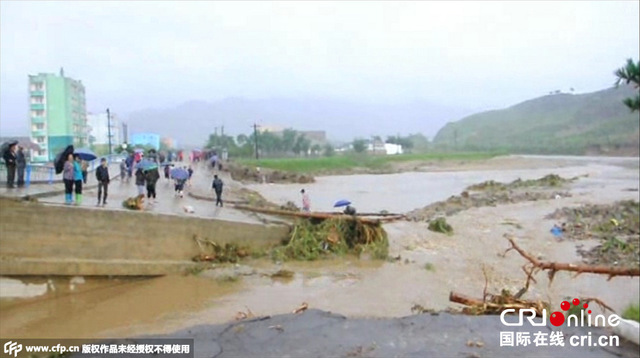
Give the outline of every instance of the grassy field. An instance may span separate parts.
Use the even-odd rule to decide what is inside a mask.
[[[331,171],[347,170],[357,168],[377,169],[381,170],[389,167],[392,163],[397,162],[420,161],[420,162],[437,161],[467,161],[488,159],[500,155],[497,153],[479,153],[441,153],[409,154],[380,156],[376,156],[363,154],[357,155],[353,154],[349,155],[338,155],[330,157],[306,158],[269,158],[257,160],[253,159],[244,159],[238,160],[241,164],[254,167],[257,166],[270,169],[309,174]]]

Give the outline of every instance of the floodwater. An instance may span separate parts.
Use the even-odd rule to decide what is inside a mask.
[[[250,189],[258,191],[267,199],[276,203],[284,203],[291,201],[301,206],[300,188],[304,188],[310,194],[313,211],[332,211],[334,202],[343,199],[350,200],[360,212],[378,212],[384,210],[395,213],[403,213],[461,193],[465,188],[473,184],[489,180],[501,182],[509,182],[520,178],[524,180],[540,178],[548,174],[554,173],[566,178],[587,175],[591,177],[581,181],[581,185],[595,185],[599,184],[614,185],[621,180],[633,179],[633,174],[623,166],[638,166],[638,158],[614,158],[609,162],[600,157],[590,157],[575,159],[575,157],[551,157],[546,164],[541,162],[543,157],[532,156],[531,164],[538,167],[530,169],[513,169],[461,171],[411,172],[381,175],[354,175],[318,177],[315,183],[307,184],[259,184],[249,185]]]
[[[456,232],[452,237],[428,231],[425,223],[399,222],[385,225],[390,241],[390,255],[399,260],[387,262],[349,257],[337,260],[277,263],[262,260],[206,271],[197,276],[171,276],[149,279],[66,278],[48,279],[0,279],[0,337],[70,338],[119,337],[167,333],[195,325],[228,322],[240,311],[258,316],[288,313],[304,302],[311,307],[356,317],[397,317],[411,314],[411,307],[417,304],[430,309],[440,310],[455,306],[448,301],[450,291],[481,298],[486,278],[488,291],[498,293],[505,288],[515,293],[525,282],[521,267],[526,262],[514,252],[503,255],[508,246],[504,234],[516,236],[521,246],[541,259],[568,262],[579,261],[573,242],[559,242],[547,232],[554,222],[543,218],[557,208],[587,203],[605,203],[623,199],[638,199],[638,183],[637,158],[608,160],[601,158],[576,160],[569,158],[548,159],[547,164],[533,163],[530,169],[511,167],[487,170],[422,172],[382,175],[355,175],[318,178],[316,183],[306,185],[312,196],[314,210],[330,210],[334,200],[349,198],[360,211],[376,211],[405,212],[460,193],[466,186],[486,180],[506,181],[537,178],[553,173],[566,177],[584,176],[571,186],[572,197],[554,201],[527,202],[503,206],[471,209],[447,219]],[[608,282],[606,277],[585,274],[575,277],[560,271],[551,285],[545,273],[538,274],[526,297],[558,302],[570,296],[599,298],[617,310],[639,300],[640,279],[617,277]],[[281,185],[252,185],[265,197],[276,202],[298,201],[300,184]],[[273,279],[269,274],[281,269],[293,271],[293,277]],[[221,271],[233,273],[234,280],[220,280]],[[505,221],[520,225],[504,225]]]

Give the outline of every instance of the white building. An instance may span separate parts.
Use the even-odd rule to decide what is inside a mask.
[[[398,144],[385,143],[384,145],[386,152],[387,155],[403,154],[403,150],[402,145]]]
[[[91,113],[87,114],[87,122],[89,129],[89,142],[94,145],[109,145],[109,130],[108,126],[109,120],[106,112],[97,114]],[[111,113],[110,117],[111,133],[111,139],[112,149],[120,145],[122,141],[121,139],[120,122],[116,114]]]

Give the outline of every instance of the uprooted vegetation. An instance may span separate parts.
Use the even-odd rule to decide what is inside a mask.
[[[562,208],[547,216],[547,219],[561,220],[562,237],[571,240],[597,240],[598,244],[587,249],[580,247],[578,252],[587,264],[612,264],[622,266],[638,266],[640,262],[640,202],[630,200],[617,202],[610,205],[586,205],[574,208]]]
[[[439,217],[441,218],[436,218],[436,219],[429,222],[428,230],[432,231],[437,232],[449,235],[453,235],[453,229],[451,225],[447,223],[445,218],[443,217]]]
[[[379,223],[365,222],[351,218],[336,217],[324,220],[306,219],[299,219],[294,226],[289,240],[282,246],[274,248],[272,252],[272,257],[277,260],[314,260],[334,255],[357,254],[370,253],[373,258],[386,259],[388,255],[388,241],[386,232]]]
[[[488,181],[470,186],[458,196],[452,196],[446,200],[437,202],[420,209],[409,212],[406,216],[409,220],[418,221],[429,221],[441,216],[449,216],[468,209],[529,201],[546,200],[572,196],[569,192],[556,190],[565,185],[578,179],[576,178],[566,179],[554,174],[550,174],[542,178],[533,180],[524,180],[519,179],[507,184],[492,181]]]
[[[358,255],[368,253],[374,259],[386,259],[388,255],[388,241],[386,232],[379,222],[361,220],[348,217],[336,217],[327,219],[303,218],[298,219],[292,229],[290,237],[279,245],[268,249],[254,249],[229,243],[219,244],[211,240],[194,236],[195,241],[199,247],[201,253],[192,259],[196,262],[227,263],[236,263],[247,257],[257,258],[269,255],[275,261],[299,260],[307,261],[349,254]]]

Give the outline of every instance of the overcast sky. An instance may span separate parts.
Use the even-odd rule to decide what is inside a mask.
[[[27,134],[27,75],[42,72],[58,72],[62,65],[67,75],[85,83],[88,111],[103,111],[106,107],[123,114],[140,109],[171,107],[189,100],[215,100],[235,96],[253,98],[319,96],[370,102],[399,103],[420,100],[469,108],[500,108],[559,89],[567,91],[572,87],[579,93],[609,88],[614,82],[613,71],[630,58],[639,58],[639,1],[593,1],[401,2],[322,2],[302,1],[272,2],[126,2],[122,1],[54,2],[4,1],[0,3],[0,129],[3,135]]]

